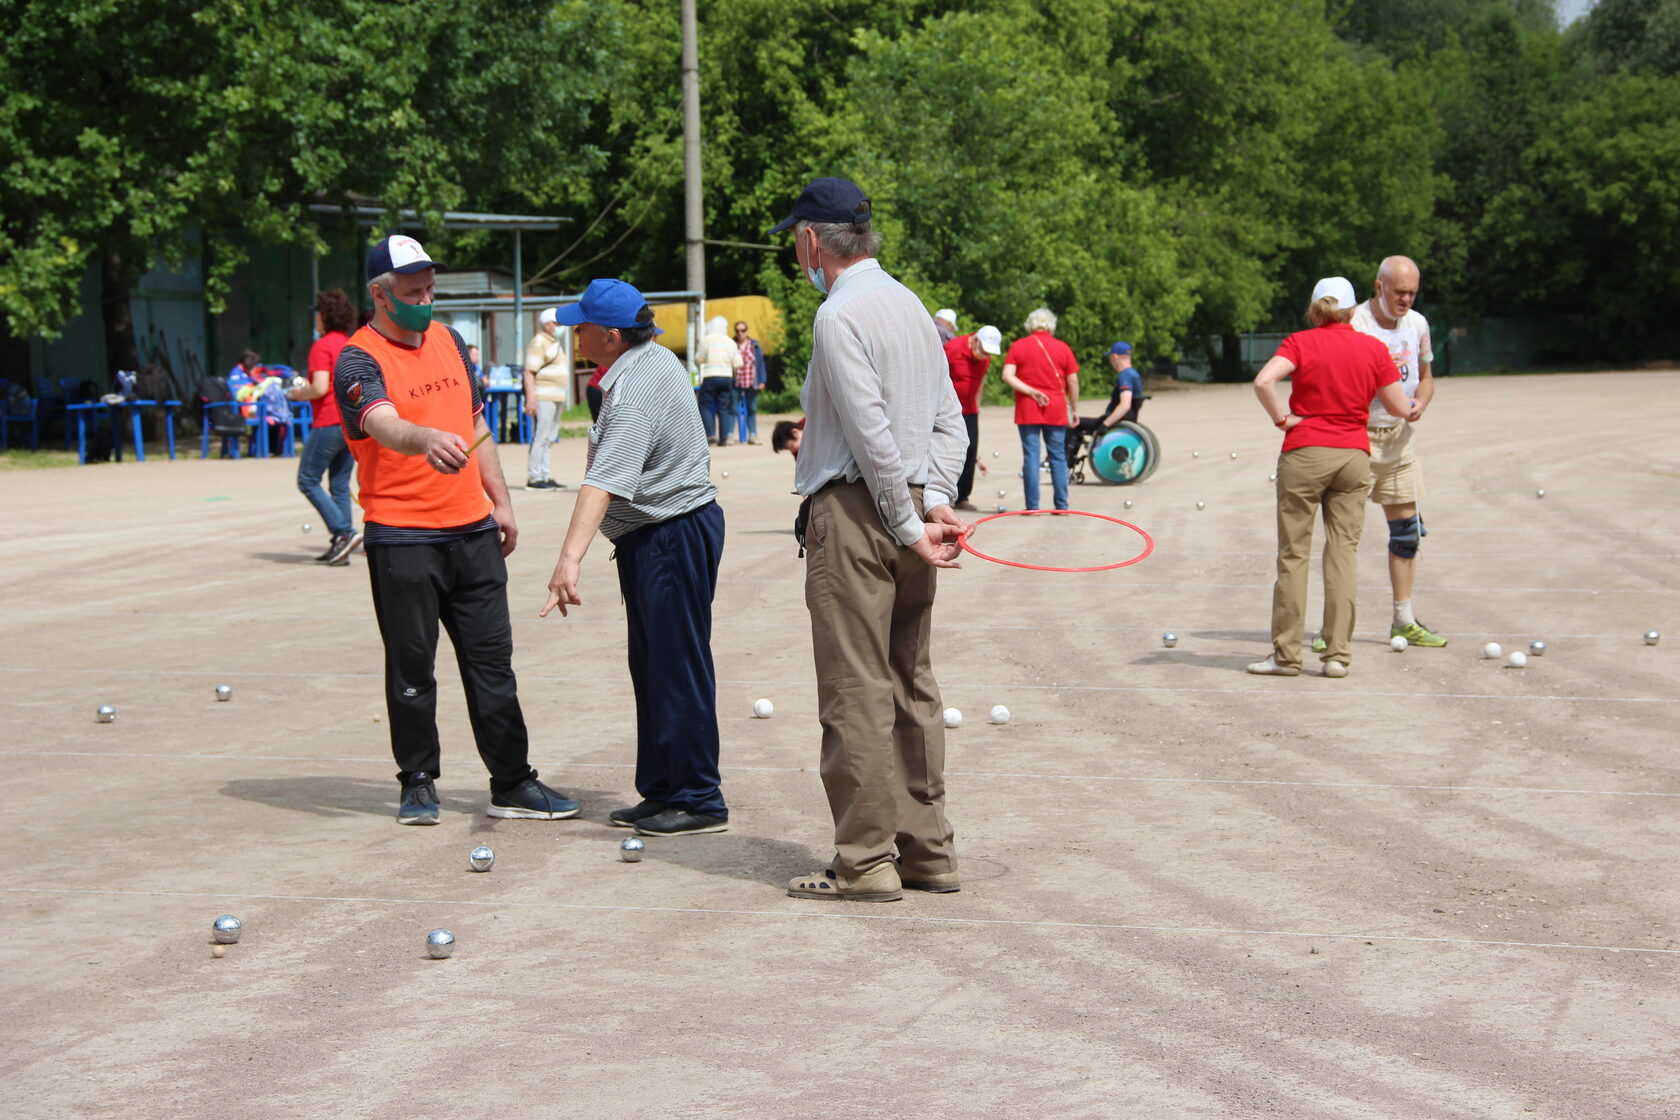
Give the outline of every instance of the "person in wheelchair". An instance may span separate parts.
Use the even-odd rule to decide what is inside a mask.
[[[1142,401],[1147,397],[1140,374],[1133,368],[1131,343],[1117,340],[1110,349],[1107,356],[1110,366],[1115,372],[1114,386],[1105,412],[1099,417],[1080,417],[1076,425],[1069,427],[1067,437],[1067,463],[1076,462],[1088,436],[1093,438],[1122,421],[1137,421]]]

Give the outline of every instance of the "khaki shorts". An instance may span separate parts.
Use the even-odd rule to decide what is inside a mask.
[[[1403,422],[1391,428],[1367,428],[1371,447],[1371,464],[1372,483],[1369,500],[1385,505],[1415,504],[1421,501],[1423,494],[1421,471],[1414,453],[1411,423]]]

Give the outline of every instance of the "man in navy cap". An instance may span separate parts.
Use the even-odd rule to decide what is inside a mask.
[[[799,523],[807,556],[806,598],[812,623],[822,738],[821,773],[835,824],[835,857],[826,869],[791,880],[788,894],[800,898],[887,901],[900,899],[904,888],[945,893],[959,889],[952,829],[945,815],[943,708],[928,651],[937,569],[955,567],[963,523],[951,508],[967,444],[966,430],[937,332],[919,297],[880,268],[870,203],[856,185],[844,179],[824,178],[810,182],[776,232],[793,226],[798,262],[808,280],[827,296],[813,322],[813,357],[801,395],[807,422],[796,463],[795,490],[806,496]]]
[[[585,474],[540,616],[580,604],[581,564],[597,529],[614,545],[628,629],[628,658],[637,714],[636,786],[642,801],[608,814],[611,823],[649,836],[677,836],[721,832],[728,827],[728,811],[720,787],[716,684],[711,648],[712,608],[724,539],[724,518],[711,480],[708,444],[687,371],[673,353],[655,342],[654,314],[638,290],[621,280],[592,280],[579,302],[558,309],[558,323],[575,327],[577,350],[602,368],[600,415],[590,430]]]
[[[1109,401],[1103,415],[1099,417],[1081,417],[1069,433],[1067,460],[1070,464],[1074,462],[1080,446],[1085,436],[1102,432],[1123,421],[1136,421],[1145,395],[1141,375],[1133,368],[1132,345],[1125,341],[1117,341],[1111,347],[1107,356],[1115,378]]]
[[[374,606],[385,649],[385,677],[391,741],[403,787],[398,822],[415,826],[439,823],[439,806],[435,783],[442,762],[436,719],[435,655],[440,621],[453,641],[476,745],[490,775],[490,816],[552,820],[576,816],[580,807],[543,783],[528,763],[528,737],[511,664],[512,636],[506,597],[506,557],[515,548],[518,532],[495,445],[473,451],[488,435],[480,393],[460,334],[432,320],[434,263],[415,239],[394,234],[369,251],[367,274],[375,316],[343,346],[334,369],[334,390],[349,447],[356,464]]]

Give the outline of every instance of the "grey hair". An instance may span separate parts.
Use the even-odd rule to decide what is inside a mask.
[[[872,229],[872,223],[824,223],[801,220],[795,226],[796,238],[805,227],[814,230],[823,253],[848,261],[877,256],[881,245],[881,235]]]
[[[1040,330],[1045,330],[1053,334],[1057,326],[1057,316],[1047,308],[1041,307],[1031,312],[1026,318],[1024,325],[1029,332]]]
[[[374,287],[382,288],[388,295],[392,294],[393,289],[397,281],[397,273],[393,271],[388,271],[369,281],[368,286],[370,291]]]

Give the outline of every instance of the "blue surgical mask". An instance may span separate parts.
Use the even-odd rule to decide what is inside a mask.
[[[828,294],[828,288],[824,274],[824,270],[820,268],[812,268],[806,267],[806,273],[809,280],[821,293]]]

